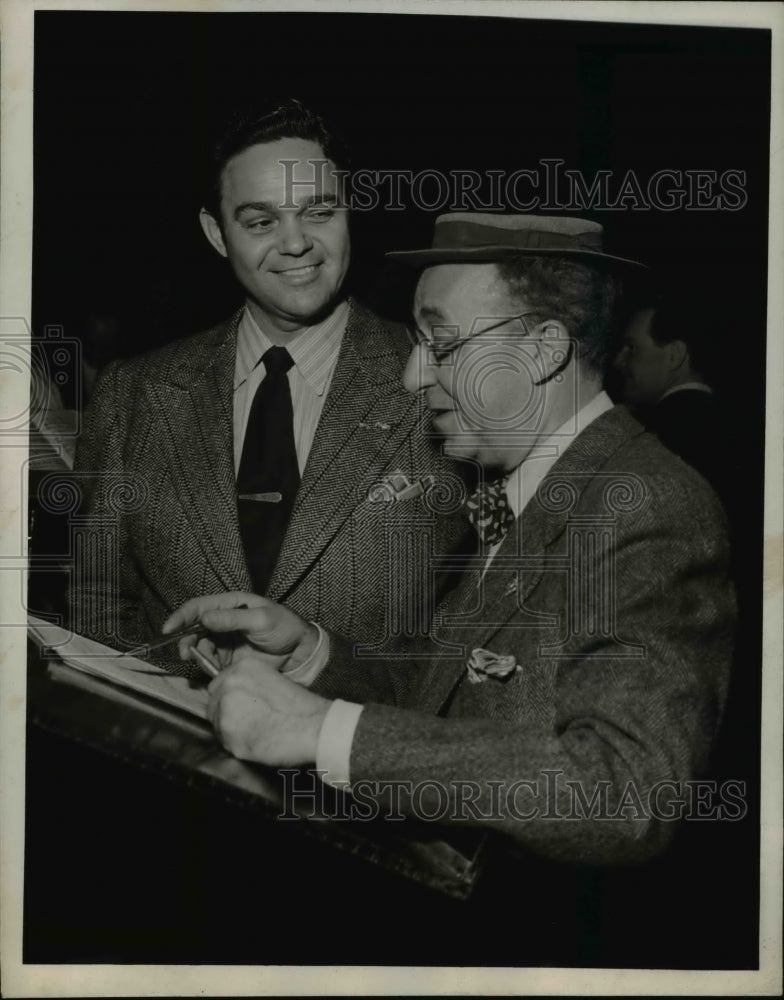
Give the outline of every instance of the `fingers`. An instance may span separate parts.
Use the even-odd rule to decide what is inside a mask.
[[[215,647],[215,654],[213,658],[217,661],[222,671],[231,665],[234,654],[234,646],[226,645],[220,645]]]
[[[309,642],[313,645],[312,634],[318,635],[318,630],[285,606],[266,600],[264,604],[247,610],[243,609],[217,610],[205,613],[202,617],[203,624],[212,632],[240,632],[250,644],[270,654],[278,655],[291,653]]]
[[[178,654],[181,660],[187,660],[192,658],[192,651],[194,647],[196,648],[209,659],[214,660],[218,659],[218,651],[214,642],[210,639],[206,637],[199,638],[198,634],[193,633],[182,638],[178,642]]]
[[[249,607],[263,606],[268,603],[267,599],[251,593],[243,592],[225,592],[220,594],[206,595],[190,599],[172,614],[164,623],[161,630],[164,635],[185,628],[190,625],[196,625],[201,623],[203,615],[213,609],[232,608],[242,605]],[[193,634],[184,637],[178,641],[178,656],[185,661],[191,659],[191,650],[198,640],[197,635]],[[203,647],[202,651],[214,659],[215,645]]]
[[[215,658],[217,647],[211,639],[207,637],[203,637],[196,642],[197,649],[209,658]]]
[[[290,658],[289,654],[280,654],[268,653],[258,647],[247,643],[233,647],[228,658],[232,664],[238,662],[239,658],[250,652],[252,660],[242,669],[258,669],[260,665],[268,667],[277,672],[284,669]]]
[[[273,619],[269,610],[261,606],[257,606],[251,609],[240,609],[235,607],[230,609],[205,611],[201,616],[201,622],[212,632],[218,633],[233,632],[240,632],[247,636],[254,635],[263,636],[273,626]]]
[[[260,694],[258,684],[264,680],[261,675],[266,670],[269,674],[276,675],[276,670],[265,664],[259,655],[250,651],[244,651],[239,653],[233,663],[210,682],[207,689],[208,697],[207,715],[221,743],[232,753],[234,744],[234,727],[231,720],[238,705],[247,710],[248,705],[256,700],[251,696]]]
[[[175,630],[183,630],[191,626],[202,625],[216,637],[215,646],[205,652],[210,655],[224,644],[219,637],[231,633],[243,635],[245,640],[272,656],[284,656],[302,649],[304,657],[312,644],[313,627],[290,610],[262,596],[243,592],[227,592],[222,594],[206,595],[189,600],[170,616],[163,625],[162,632],[168,634]],[[181,659],[188,660],[199,638],[193,633],[178,640],[178,652]]]
[[[165,634],[199,622],[205,612],[217,609],[235,608],[243,604],[249,608],[261,607],[270,602],[265,598],[248,592],[224,592],[219,594],[205,595],[190,599],[174,612],[169,617],[164,623],[161,632]]]
[[[235,664],[210,683],[208,716],[221,743],[227,751],[242,760],[249,760],[273,766],[306,764],[315,762],[319,737],[330,702],[282,677],[273,667],[267,666],[258,654],[241,652]]]
[[[272,676],[276,676],[278,672],[275,666],[270,663],[268,656],[244,646],[235,656],[230,669],[226,674],[228,679],[225,683],[235,686],[242,683],[244,678],[249,678],[254,681],[258,680],[261,673],[265,673]]]

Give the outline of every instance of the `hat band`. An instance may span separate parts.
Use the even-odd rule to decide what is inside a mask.
[[[578,250],[601,252],[601,237],[600,233],[567,234],[529,229],[509,229],[462,221],[440,223],[435,227],[433,249],[448,249],[467,248],[476,249],[483,246],[497,246],[502,245],[523,250],[539,249],[573,251]]]

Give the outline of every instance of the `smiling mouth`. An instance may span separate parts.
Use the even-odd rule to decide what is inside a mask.
[[[321,265],[317,264],[312,264],[298,267],[285,269],[276,271],[275,273],[282,276],[293,277],[302,277],[310,275],[316,272],[317,268]]]

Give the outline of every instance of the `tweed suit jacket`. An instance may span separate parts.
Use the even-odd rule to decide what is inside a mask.
[[[666,843],[675,824],[660,815],[678,816],[677,798],[689,790],[660,783],[692,780],[704,769],[725,701],[735,622],[735,596],[728,575],[729,548],[723,509],[705,481],[638,424],[623,407],[614,407],[582,432],[554,465],[504,541],[479,587],[477,570],[467,573],[439,610],[436,634],[442,650],[438,660],[375,665],[357,675],[350,645],[334,636],[330,660],[312,688],[320,694],[365,703],[351,749],[350,773],[352,788],[390,808],[394,796],[384,782],[399,782],[395,807],[406,813],[471,824],[502,833],[508,845],[559,860],[606,864],[646,858]],[[466,664],[476,648],[511,657],[518,668],[506,677],[471,683]]]
[[[237,327],[241,312],[226,323],[136,359],[112,364],[102,376],[87,412],[76,458],[76,475],[84,493],[82,550],[71,598],[73,628],[121,648],[156,637],[165,618],[189,597],[252,587],[239,532],[232,437],[232,409]],[[402,328],[391,326],[352,301],[344,339],[268,595],[360,642],[374,644],[394,630],[397,596],[420,586],[425,569],[413,558],[404,566],[397,557],[396,538],[410,529],[425,533],[435,552],[448,551],[468,529],[463,516],[440,516],[438,505],[419,497],[391,503],[375,489],[385,476],[400,469],[412,482],[433,474],[437,494],[461,489],[453,467],[433,446],[420,402],[402,388],[401,375],[411,347]],[[165,660],[172,670],[183,666],[169,654]]]

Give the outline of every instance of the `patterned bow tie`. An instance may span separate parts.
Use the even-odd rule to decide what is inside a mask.
[[[483,482],[465,502],[468,517],[484,545],[492,546],[500,542],[505,536],[515,520],[515,516],[509,504],[505,488],[505,479],[500,479],[489,483]]]

